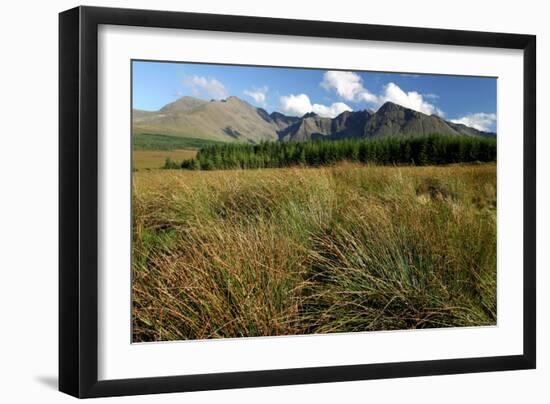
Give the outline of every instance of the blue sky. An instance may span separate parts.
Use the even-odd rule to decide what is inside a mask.
[[[133,61],[133,108],[154,111],[185,95],[206,99],[222,99],[232,95],[240,97],[255,106],[263,108],[270,112],[277,111],[290,115],[300,116],[312,111],[322,116],[333,117],[346,110],[376,109],[387,100],[429,114],[437,114],[447,119],[483,130],[496,131],[496,103],[497,79],[477,77],[349,71],[330,71],[318,69],[305,69],[159,62]]]

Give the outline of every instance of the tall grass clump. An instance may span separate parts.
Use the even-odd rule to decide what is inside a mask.
[[[258,170],[210,171],[163,170],[135,173],[133,183],[133,341],[149,341],[278,335],[491,325],[496,324],[496,168],[494,164],[435,167],[387,167],[343,163],[327,167],[311,168],[300,167]]]

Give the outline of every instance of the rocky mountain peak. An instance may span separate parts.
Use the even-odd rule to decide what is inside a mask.
[[[206,101],[193,97],[189,96],[184,96],[179,98],[173,102],[166,105],[160,109],[160,112],[166,113],[171,112],[179,112],[188,111],[198,107],[202,105],[206,104]]]
[[[382,114],[390,112],[395,112],[405,110],[406,108],[402,106],[389,101],[387,101],[378,109],[376,113],[380,113]]]

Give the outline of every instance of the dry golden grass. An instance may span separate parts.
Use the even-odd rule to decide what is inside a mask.
[[[199,172],[176,170],[163,170],[133,173],[133,341],[149,341],[379,330],[436,327],[490,325],[496,323],[496,168],[494,164],[439,167],[380,167],[346,163],[331,167]]]
[[[180,162],[184,160],[193,158],[196,156],[197,150],[189,149],[180,149],[176,150],[133,150],[132,154],[133,162],[133,167],[138,170],[143,169],[156,169],[161,168],[164,166],[166,158],[170,158],[174,161],[178,161]]]

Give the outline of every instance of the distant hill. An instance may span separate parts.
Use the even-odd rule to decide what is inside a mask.
[[[230,97],[225,100],[204,101],[189,97],[184,97],[154,112],[134,111],[133,118],[133,134],[150,133],[186,137],[217,141],[229,141],[240,140],[255,143],[266,140],[278,140],[277,127],[266,112],[251,105],[237,97]]]
[[[440,134],[445,135],[470,136],[495,136],[494,133],[483,132],[468,126],[447,121],[436,115],[429,115],[389,102],[382,105],[378,110],[346,111],[334,118],[328,118],[309,113],[301,117],[288,116],[278,112],[268,113],[261,108],[257,108],[235,96],[222,100],[206,101],[191,97],[185,96],[154,112],[138,110],[133,111],[133,131],[134,135],[145,134],[165,135],[209,141],[220,141],[224,142],[241,141],[256,143],[263,141],[303,141],[319,139],[334,140],[348,138],[379,138],[391,136]]]

